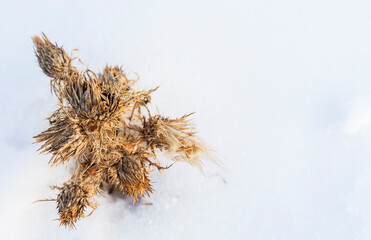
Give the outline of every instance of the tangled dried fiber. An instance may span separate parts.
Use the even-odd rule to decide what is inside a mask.
[[[56,200],[60,225],[73,227],[79,219],[88,216],[85,212],[87,208],[95,210],[97,205],[93,197],[98,193],[103,194],[102,185],[109,184],[132,198],[133,202],[152,192],[152,186],[149,178],[149,174],[153,168],[160,171],[169,168],[160,165],[157,156],[160,151],[167,154],[173,162],[180,161],[185,161],[203,170],[200,156],[210,153],[209,147],[198,137],[189,119],[190,114],[174,119],[157,115],[151,115],[148,105],[151,101],[151,95],[157,88],[149,90],[139,90],[134,86],[135,80],[129,80],[121,67],[116,66],[112,67],[106,66],[102,73],[97,74],[88,69],[80,71],[72,64],[74,59],[61,47],[50,42],[43,33],[41,37],[33,37],[37,59],[42,70],[51,80],[51,87],[58,100],[58,108],[48,119],[51,127],[34,137],[37,143],[44,143],[39,149],[42,153],[48,153],[52,156],[50,162],[51,166],[74,160],[74,172],[70,180],[59,187],[53,187],[59,191]]]

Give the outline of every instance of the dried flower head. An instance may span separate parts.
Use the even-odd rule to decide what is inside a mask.
[[[200,156],[208,154],[211,150],[197,135],[189,119],[190,113],[180,118],[172,119],[158,115],[152,116],[147,105],[151,102],[151,95],[157,88],[149,90],[137,90],[133,80],[129,80],[121,67],[116,66],[112,67],[106,66],[102,73],[97,74],[88,69],[80,71],[72,64],[74,59],[67,54],[62,47],[50,42],[44,34],[40,37],[33,37],[37,59],[41,68],[46,75],[51,78],[51,86],[58,99],[58,108],[48,119],[51,127],[34,137],[43,144],[38,150],[52,155],[50,165],[56,165],[73,159],[75,163],[75,169],[70,181],[64,183],[62,187],[54,187],[60,191],[56,199],[60,224],[66,226],[73,227],[78,220],[86,216],[85,212],[87,208],[96,209],[94,198],[97,193],[104,194],[101,188],[103,184],[109,184],[132,198],[134,202],[152,192],[152,187],[149,177],[152,168],[162,171],[170,167],[161,166],[157,158],[158,152],[164,152],[174,161],[185,161],[203,170]]]

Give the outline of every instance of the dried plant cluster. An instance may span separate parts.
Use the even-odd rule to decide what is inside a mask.
[[[87,208],[96,209],[96,203],[93,197],[98,193],[103,194],[102,185],[106,183],[121,191],[132,198],[135,203],[145,195],[149,195],[152,191],[152,187],[149,177],[150,172],[155,168],[160,171],[169,167],[161,166],[157,156],[161,152],[167,154],[172,161],[185,161],[201,169],[202,165],[200,158],[201,154],[208,154],[210,150],[196,134],[188,115],[173,119],[159,115],[151,115],[148,105],[151,101],[151,95],[157,88],[149,90],[138,90],[134,85],[136,81],[128,79],[122,68],[117,66],[112,67],[106,66],[102,73],[97,74],[88,69],[80,71],[72,64],[74,59],[61,47],[50,42],[44,34],[40,37],[33,37],[35,51],[40,67],[47,76],[51,78],[51,87],[58,100],[58,108],[48,119],[51,127],[35,137],[37,142],[43,143],[39,150],[52,155],[50,162],[51,166],[63,163],[73,159],[75,168],[71,179],[60,187],[55,187],[59,192],[56,201],[61,225],[73,227],[76,221],[86,216],[85,212]]]

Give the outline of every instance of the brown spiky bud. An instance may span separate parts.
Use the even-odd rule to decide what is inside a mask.
[[[60,192],[57,197],[57,209],[60,216],[59,220],[61,225],[70,227],[74,227],[75,223],[80,219],[85,217],[85,211],[89,206],[94,210],[96,206],[90,199],[94,192],[90,189],[85,187],[85,188],[73,182],[69,183],[65,183],[60,189]]]
[[[146,161],[138,154],[134,155],[126,155],[122,157],[119,161],[112,165],[108,167],[104,173],[104,177],[108,183],[113,185],[120,190],[127,194],[136,202],[138,198],[142,198],[145,194],[149,195],[152,190],[150,182],[148,177],[149,171],[148,166],[145,165]]]
[[[42,152],[51,153],[52,155],[50,162],[53,165],[61,163],[67,161],[72,158],[84,152],[84,151],[89,145],[89,139],[87,135],[80,125],[70,119],[61,112],[56,112],[50,119],[51,127],[33,138],[36,138],[36,142],[44,142],[44,144],[38,149]]]
[[[149,118],[148,120],[144,119],[143,123],[142,136],[146,141],[148,145],[168,152],[172,155],[173,160],[180,161],[186,161],[202,170],[202,165],[200,155],[209,152],[211,149],[197,136],[193,126],[188,118],[192,113],[179,118],[173,119],[166,118],[158,115]]]
[[[36,48],[36,55],[40,66],[44,73],[49,77],[53,78],[57,78],[63,72],[65,68],[69,67],[71,62],[71,57],[60,47],[56,44],[52,44],[46,36],[42,33],[42,38],[35,36],[33,37],[33,41]]]

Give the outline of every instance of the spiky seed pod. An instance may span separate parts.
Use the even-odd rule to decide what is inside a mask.
[[[185,161],[197,167],[202,171],[202,162],[200,156],[219,164],[218,160],[214,158],[210,154],[213,150],[207,146],[205,142],[198,137],[191,122],[188,118],[192,113],[183,116],[183,117],[175,119],[166,118],[159,115],[151,116],[147,119],[143,119],[143,128],[136,128],[141,134],[142,138],[151,149],[159,149],[168,153],[174,161]]]
[[[121,67],[115,66],[114,67],[106,66],[104,70],[103,69],[103,73],[99,74],[99,78],[100,78],[102,83],[107,86],[114,86],[119,90],[121,90],[122,95],[127,95],[129,91],[134,90],[132,89],[134,82],[129,80]]]
[[[111,184],[128,195],[132,198],[134,202],[137,202],[138,198],[142,198],[146,193],[149,197],[149,193],[153,191],[148,177],[149,171],[148,166],[146,166],[145,161],[140,158],[144,156],[132,155],[121,157],[121,159],[118,162],[107,167],[103,173],[107,183]]]
[[[82,119],[96,121],[105,121],[111,117],[119,110],[121,106],[120,95],[115,93],[111,91],[104,91],[103,86],[99,81],[99,79],[93,74],[89,74],[89,72],[85,72],[82,78],[76,80],[65,85],[65,88],[61,91],[63,99],[62,99],[61,103],[70,113],[71,117],[78,119]]]
[[[42,38],[36,37],[38,36],[33,37],[33,41],[36,48],[36,55],[40,66],[43,71],[47,76],[52,78],[56,78],[62,73],[64,69],[70,65],[71,58],[62,48],[57,45],[52,44],[47,37],[43,33]]]
[[[56,44],[52,44],[46,36],[42,33],[42,37],[34,36],[33,41],[36,48],[35,52],[39,63],[39,66],[48,77],[52,78],[51,83],[55,93],[57,94],[60,88],[60,84],[66,81],[79,78],[79,73],[75,67],[71,65],[72,59],[64,50],[64,49]]]
[[[141,120],[142,125],[140,126],[137,125],[131,126],[131,130],[132,129],[140,134],[139,135],[138,139],[149,148],[154,155],[157,149],[158,149],[162,151],[169,149],[169,147],[168,142],[164,141],[164,139],[160,137],[159,138],[158,129],[158,122],[160,118],[163,118],[159,115],[154,115],[156,116],[150,116],[147,118],[143,116]]]
[[[72,121],[61,112],[57,111],[49,120],[50,120],[51,127],[33,138],[36,138],[36,142],[45,142],[39,149],[43,152],[51,153],[52,155],[50,162],[53,165],[61,163],[67,161],[72,158],[84,152],[89,145],[89,141],[88,137],[80,125]]]
[[[91,189],[83,187],[73,182],[69,183],[65,183],[60,189],[57,199],[57,206],[58,212],[60,216],[59,220],[61,225],[70,227],[74,227],[74,224],[80,219],[85,217],[85,212],[86,208],[90,207],[94,210],[96,208],[96,204],[90,200],[94,193]]]
[[[195,135],[194,129],[190,124],[187,118],[192,114],[188,114],[178,119],[171,119],[156,115],[143,120],[143,128],[141,132],[148,145],[153,145],[157,148],[161,148],[167,151],[176,152],[184,143],[184,141]]]

